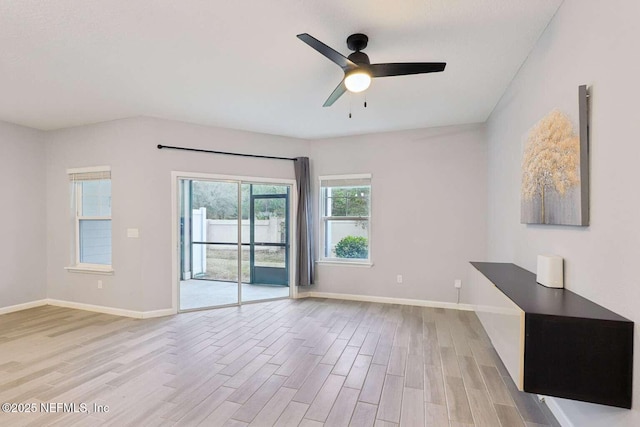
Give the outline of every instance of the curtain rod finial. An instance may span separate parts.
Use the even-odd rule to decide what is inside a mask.
[[[162,149],[163,147],[163,145],[159,144],[157,146],[158,149]]]

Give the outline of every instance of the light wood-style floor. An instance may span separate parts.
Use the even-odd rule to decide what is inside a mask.
[[[32,414],[0,413],[0,426],[91,426],[95,425],[132,426],[202,425],[207,426],[382,426],[523,426],[558,425],[548,410],[530,395],[517,391],[473,312],[317,299],[285,300],[206,311],[186,313],[159,319],[139,320],[48,306],[0,316],[0,402],[36,403],[39,412]],[[41,413],[40,403],[75,403],[80,413]],[[109,412],[93,412],[95,405],[108,406]],[[86,404],[88,413],[82,412],[81,404]]]

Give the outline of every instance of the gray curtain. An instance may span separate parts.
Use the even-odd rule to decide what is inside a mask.
[[[297,157],[294,163],[298,195],[297,222],[297,233],[296,237],[297,251],[297,257],[296,261],[297,271],[297,284],[300,286],[309,286],[314,284],[314,247],[313,222],[312,211],[311,186],[309,168],[309,159],[306,157]]]

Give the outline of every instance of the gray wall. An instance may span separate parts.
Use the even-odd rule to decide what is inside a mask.
[[[565,281],[566,287],[636,322],[640,321],[640,280],[637,267],[640,256],[640,192],[637,187],[640,182],[640,121],[638,115],[640,57],[637,53],[640,39],[640,27],[636,24],[640,11],[640,2],[633,0],[619,1],[610,6],[598,1],[565,0],[562,6],[487,122],[489,178],[489,258],[494,261],[513,262],[535,272],[537,255],[544,253],[558,254],[565,258]],[[577,102],[577,87],[581,84],[591,85],[591,225],[587,228],[551,226],[526,226],[520,224],[520,167],[523,140],[527,130],[560,101],[568,89],[571,103]],[[575,426],[640,426],[640,351],[635,351],[634,407],[631,411],[558,399],[561,407]],[[636,326],[635,343],[640,342]]]
[[[486,145],[483,125],[469,125],[376,134],[314,141],[311,146],[312,172],[317,204],[318,176],[335,174],[372,173],[372,194],[371,247],[373,267],[369,268],[326,264],[319,264],[317,270],[317,285],[313,291],[450,302],[456,302],[454,280],[466,278],[468,261],[484,259],[486,252],[486,202],[487,198],[486,175]],[[398,285],[395,278],[399,274],[403,275],[403,283]]]
[[[2,191],[2,206],[0,213],[0,308],[38,300],[46,298],[46,289],[45,272],[46,260],[45,241],[46,237],[45,222],[45,157],[42,133],[37,131],[0,121],[0,180]]]
[[[148,118],[135,118],[47,133],[47,231],[47,285],[49,298],[141,311],[164,309],[171,306],[172,281],[171,274],[171,170],[294,179],[292,164],[282,161],[236,158],[155,149],[157,144],[188,146],[221,150],[287,156],[309,155],[311,159],[316,201],[319,174],[373,173],[373,209],[372,232],[374,267],[366,268],[321,265],[318,269],[318,291],[455,302],[454,279],[464,278],[468,259],[484,259],[486,222],[486,150],[483,127],[479,125],[388,133],[317,141],[308,141],[200,126]],[[64,271],[71,258],[71,227],[66,169],[109,164],[112,168],[113,204],[113,277]],[[140,228],[140,239],[126,238],[126,228]],[[405,276],[402,286],[395,283],[397,273]],[[97,289],[97,280],[103,280],[103,289]]]
[[[156,149],[157,144],[183,146],[290,157],[307,154],[307,141],[148,118],[135,118],[51,132],[47,134],[47,285],[49,298],[140,311],[146,311],[170,308],[172,292],[172,257],[171,232],[172,228],[171,171],[181,171],[290,179],[294,179],[293,164],[286,161],[244,158]],[[111,165],[112,173],[113,266],[115,273],[112,277],[68,272],[63,269],[70,264],[71,254],[70,239],[72,235],[69,207],[69,192],[66,169],[97,165]],[[140,238],[134,239],[125,237],[127,228],[139,228]],[[97,280],[103,280],[103,289],[97,289]]]

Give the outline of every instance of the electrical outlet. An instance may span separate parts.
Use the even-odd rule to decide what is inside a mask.
[[[401,275],[397,275],[397,283],[399,284],[403,283],[403,276]]]
[[[462,285],[462,281],[460,279],[456,279],[454,282],[454,286],[456,289],[460,289]]]
[[[103,287],[103,282],[102,280],[98,280],[97,288],[100,289],[104,288]]]

